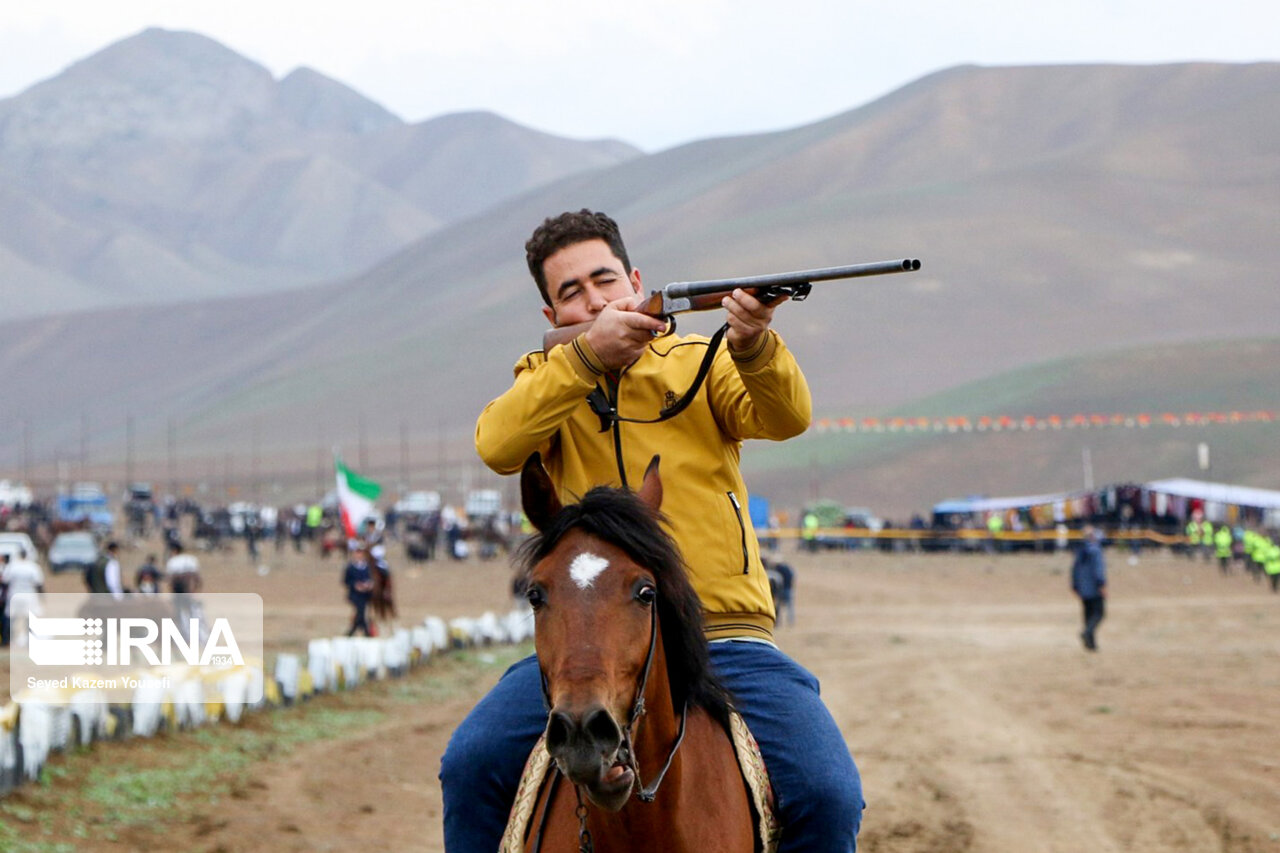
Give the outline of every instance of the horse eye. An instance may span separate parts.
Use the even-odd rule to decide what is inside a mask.
[[[636,600],[645,605],[652,605],[656,599],[656,590],[652,585],[646,584],[638,589],[635,595]]]
[[[536,611],[545,604],[545,595],[542,589],[538,587],[530,587],[526,592],[526,598],[530,606]]]

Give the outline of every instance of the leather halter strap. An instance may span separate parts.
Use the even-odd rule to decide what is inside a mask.
[[[639,720],[646,712],[644,695],[656,650],[658,632],[656,597],[651,609],[651,631],[650,642],[645,664],[639,681],[635,700],[625,732],[622,748],[625,752],[627,763],[642,787],[637,795],[642,802],[651,803],[655,800],[657,791],[671,766],[684,738],[688,708],[687,696],[681,709],[679,730],[676,740],[663,766],[649,786],[644,787],[634,751],[631,745],[634,738],[634,730]]]

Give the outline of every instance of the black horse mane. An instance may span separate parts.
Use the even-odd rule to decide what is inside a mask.
[[[563,507],[539,533],[521,545],[518,556],[521,577],[527,578],[535,565],[549,555],[561,538],[575,528],[622,549],[635,563],[654,573],[658,585],[657,606],[672,693],[676,714],[685,701],[704,710],[727,727],[731,702],[730,694],[712,670],[705,635],[701,601],[688,580],[683,560],[672,538],[660,525],[661,515],[644,504],[635,494],[622,488],[598,487],[591,489],[579,503]]]

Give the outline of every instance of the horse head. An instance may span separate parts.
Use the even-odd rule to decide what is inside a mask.
[[[673,722],[687,703],[715,709],[728,700],[710,673],[699,600],[685,576],[677,547],[660,525],[662,492],[658,456],[650,462],[639,492],[597,486],[578,503],[562,507],[550,479],[536,454],[525,464],[521,483],[524,512],[539,533],[524,550],[528,599],[535,612],[535,642],[549,710],[545,745],[562,772],[598,806],[614,812],[623,806],[638,785],[638,745],[632,735],[642,714],[650,731],[662,731],[662,719]]]

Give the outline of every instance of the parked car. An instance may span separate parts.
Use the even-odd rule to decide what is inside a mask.
[[[441,497],[439,493],[434,491],[414,491],[407,494],[395,503],[394,507],[397,513],[404,517],[421,517],[440,510],[441,506]]]
[[[97,541],[93,534],[86,531],[72,531],[58,534],[52,542],[47,557],[50,570],[55,573],[66,571],[83,570],[94,564],[100,555]]]
[[[32,505],[34,498],[32,492],[24,483],[13,483],[6,479],[0,481],[0,507],[12,509],[18,507]]]
[[[17,559],[24,551],[28,559],[35,560],[39,557],[33,542],[28,534],[24,532],[0,532],[0,553],[8,554],[11,559]]]

